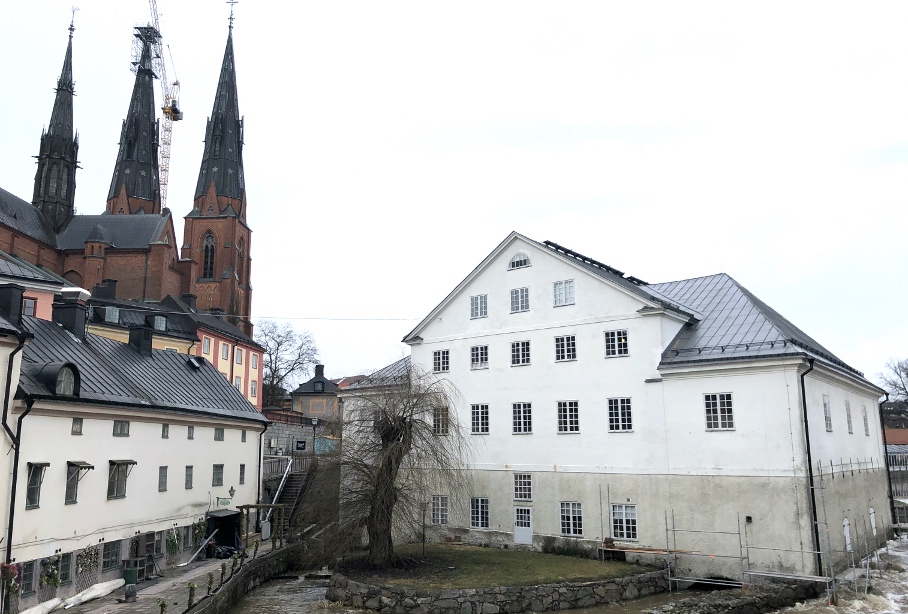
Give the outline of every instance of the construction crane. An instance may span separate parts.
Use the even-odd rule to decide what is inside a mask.
[[[147,27],[136,27],[140,34],[135,43],[142,45],[142,38],[150,42],[152,54],[152,67],[161,85],[163,104],[162,108],[163,117],[159,153],[159,188],[161,208],[166,207],[169,177],[169,167],[172,136],[173,122],[183,120],[183,114],[179,107],[179,100],[180,84],[177,78],[171,83],[167,77],[163,51],[162,38],[156,0],[149,0],[152,23]],[[141,47],[133,52],[137,58],[141,58]]]

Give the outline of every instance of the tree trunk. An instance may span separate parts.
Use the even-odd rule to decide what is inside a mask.
[[[410,447],[409,429],[402,425],[393,422],[382,426],[381,433],[383,454],[375,476],[375,486],[367,522],[367,530],[369,542],[368,564],[376,566],[387,566],[391,564],[394,552],[393,547],[392,527],[393,511],[398,499],[396,481],[400,466]]]

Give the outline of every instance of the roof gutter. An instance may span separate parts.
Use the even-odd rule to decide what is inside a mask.
[[[5,562],[9,565],[12,561],[12,555],[15,511],[16,507],[17,484],[18,480],[21,448],[22,423],[24,419],[30,412],[34,403],[30,397],[26,397],[26,409],[19,417],[17,423],[17,432],[18,436],[16,442],[14,458],[8,518],[7,546],[6,551]]]
[[[891,523],[895,524],[895,510],[892,489],[890,467],[883,409],[883,405],[889,401],[889,393],[884,390],[885,400],[878,403],[878,410],[883,442],[884,445],[883,456],[885,463],[887,486],[887,493],[891,517]]]
[[[822,556],[820,552],[820,540],[817,507],[810,441],[809,430],[809,424],[805,384],[805,378],[814,368],[814,358],[807,358],[809,368],[802,373],[800,377],[800,386],[807,462],[808,484],[810,493],[811,513],[811,520],[813,528],[813,533],[814,549],[816,557],[816,576],[822,575]]]

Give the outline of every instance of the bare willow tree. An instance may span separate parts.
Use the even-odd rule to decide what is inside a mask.
[[[300,333],[296,332],[290,323],[279,324],[270,320],[263,320],[256,323],[255,334],[255,341],[264,348],[263,358],[262,399],[264,407],[274,406],[286,392],[308,374],[318,358],[318,351],[312,334],[307,331]]]
[[[447,380],[440,379],[404,358],[355,385],[345,396],[343,438],[341,457],[342,476],[340,497],[342,514],[340,535],[357,540],[365,529],[368,539],[368,564],[376,566],[388,566],[394,558],[393,536],[396,532],[415,534],[421,517],[433,494],[445,493],[453,501],[462,500],[469,492],[468,472],[464,470],[470,455],[470,448],[454,408],[459,398],[457,391]]]
[[[904,428],[908,422],[908,359],[890,359],[886,364],[885,369],[879,376],[882,386],[889,394],[889,401],[883,409],[886,426],[890,428]]]

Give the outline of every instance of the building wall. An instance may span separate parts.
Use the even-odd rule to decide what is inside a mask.
[[[152,348],[160,350],[175,350],[180,353],[188,354],[198,342],[192,340],[184,339],[163,335],[153,334],[152,339]],[[129,343],[129,331],[119,327],[111,327],[94,324],[89,324],[86,329],[90,333],[124,343]]]
[[[227,337],[211,329],[200,328],[198,332],[199,340],[194,349],[195,355],[204,357],[210,362],[235,386],[239,377],[239,388],[250,402],[261,412],[262,406],[261,382],[262,378],[262,353],[260,349],[247,343],[238,343],[235,339]],[[242,361],[237,363],[236,349],[242,350]],[[207,353],[205,350],[205,338],[209,338]],[[226,358],[223,356],[226,348]]]

